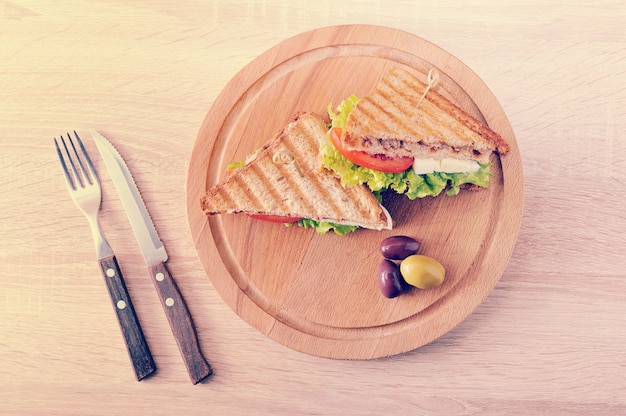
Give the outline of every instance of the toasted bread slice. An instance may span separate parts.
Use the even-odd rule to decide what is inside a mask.
[[[427,86],[415,76],[403,68],[397,67],[387,72],[371,93],[360,100],[349,115],[341,140],[347,149],[363,151],[372,154],[382,154],[390,157],[405,156],[416,158],[453,158],[486,163],[493,151],[503,155],[509,151],[509,146],[501,136],[438,93],[434,87],[430,89],[421,103],[417,106]]]
[[[255,155],[253,159],[227,176],[223,181],[209,189],[201,200],[201,207],[207,215],[229,213],[237,213],[260,214],[308,218],[315,220],[379,230],[392,228],[389,214],[378,202],[374,196],[365,185],[343,187],[338,179],[321,165],[319,154],[319,140],[326,132],[327,128],[322,118],[314,113],[301,113]],[[287,156],[286,161],[280,159]]]

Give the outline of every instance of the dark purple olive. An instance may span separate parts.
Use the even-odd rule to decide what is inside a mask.
[[[380,264],[378,270],[378,281],[380,289],[383,295],[388,298],[393,298],[398,296],[408,289],[408,285],[404,280],[400,272],[400,269],[398,265],[390,260],[384,259]]]
[[[402,260],[409,256],[417,253],[421,244],[411,237],[403,236],[393,236],[385,239],[381,242],[379,248],[381,253],[385,258],[395,260]]]

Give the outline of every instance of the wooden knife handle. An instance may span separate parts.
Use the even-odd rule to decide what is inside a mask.
[[[115,256],[114,255],[99,260],[99,264],[106,283],[119,324],[125,340],[128,351],[135,373],[137,380],[140,381],[156,371],[156,367],[130,298],[123,276]]]
[[[212,369],[202,353],[199,343],[196,330],[190,313],[186,304],[175,282],[164,263],[162,262],[149,267],[153,282],[161,300],[162,305],[179,348],[190,378],[193,384],[196,384],[205,378],[212,374]]]

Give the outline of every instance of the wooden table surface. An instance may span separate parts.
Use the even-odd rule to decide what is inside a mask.
[[[540,0],[499,2],[331,1],[73,1],[12,0],[0,2],[0,312],[0,414],[5,415],[257,415],[352,414],[497,415],[509,414],[626,415],[626,262],[625,258],[626,202],[626,7],[618,1],[586,2],[575,0],[556,6]],[[387,26],[415,34],[443,48],[472,68],[498,98],[515,132],[523,161],[525,198],[521,230],[507,269],[491,294],[471,316],[441,338],[417,350],[389,358],[366,361],[333,360],[300,353],[270,339],[238,317],[217,294],[200,263],[188,228],[185,193],[188,160],[199,128],[213,101],[235,73],[270,47],[304,31],[332,25],[357,23]],[[94,151],[88,130],[97,129],[115,142],[130,166],[170,257],[168,264],[192,313],[203,350],[215,371],[211,379],[192,385],[110,179],[103,175],[102,225],[118,257],[159,372],[140,382],[136,382],[95,257],[89,227],[65,189],[52,138],[76,129]]]

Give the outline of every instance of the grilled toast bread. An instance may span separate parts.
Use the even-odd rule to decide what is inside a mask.
[[[236,169],[222,181],[209,189],[201,199],[201,208],[208,215],[230,213],[239,213],[271,215],[300,218],[309,218],[316,221],[358,226],[376,230],[391,229],[391,220],[389,214],[378,202],[376,198],[365,185],[343,187],[335,176],[322,166],[319,155],[319,140],[327,132],[327,126],[319,115],[312,113],[300,113],[243,166]]]
[[[503,155],[509,151],[509,146],[500,135],[464,111],[437,92],[435,88],[430,89],[418,106],[427,86],[414,75],[401,67],[396,67],[385,74],[370,94],[360,99],[348,117],[341,139],[345,147],[350,150],[364,151],[370,154],[381,154],[391,157],[436,158],[434,159],[453,158],[465,160],[474,160],[480,163],[486,163],[493,152]]]

